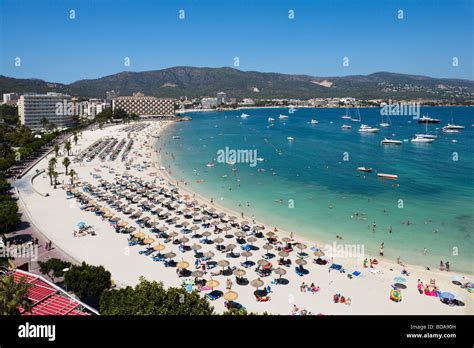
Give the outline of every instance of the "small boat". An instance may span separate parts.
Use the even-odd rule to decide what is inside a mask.
[[[384,138],[381,142],[381,144],[386,145],[401,145],[402,143],[402,141],[392,139],[388,138]]]
[[[175,139],[180,139],[180,136],[176,135],[171,138]]]
[[[351,120],[351,118],[349,108],[346,108],[346,114],[340,117],[343,119],[346,119]]]
[[[286,115],[280,114],[279,117],[279,119],[287,119],[290,117]]]
[[[376,128],[366,125],[362,124],[359,129],[358,131],[360,132],[373,133],[380,131],[378,130],[380,129]]]
[[[373,169],[372,168],[361,166],[363,167],[358,167],[357,170],[359,171],[366,172],[370,172],[368,173],[372,172]]]
[[[433,118],[426,116],[422,116],[422,117],[418,119],[418,123],[440,123],[441,120]]]
[[[268,122],[272,122],[276,120],[275,119],[271,117],[269,117],[268,120]]]
[[[214,164],[215,163],[209,162],[205,165],[208,167],[213,167],[216,165]]]
[[[427,134],[415,134],[415,137],[420,138],[433,139],[437,139],[437,135]]]
[[[459,129],[455,129],[444,127],[443,126],[442,131],[445,133],[460,133],[460,130]]]
[[[411,139],[411,142],[416,143],[431,143],[435,141],[435,139],[433,138],[420,137],[416,136],[416,137]]]
[[[461,130],[466,128],[464,126],[451,124],[448,123],[448,125],[442,128],[444,129],[448,129]]]
[[[314,119],[311,119],[310,124],[317,124],[320,123],[316,120]]]
[[[353,127],[349,125],[345,125],[345,124],[340,127],[343,129],[350,129]]]
[[[382,127],[387,128],[385,127],[390,127],[391,125],[391,121],[388,115],[387,116],[385,122],[384,119],[383,114],[381,117],[381,123],[379,125]]]
[[[398,179],[398,175],[390,174],[381,173],[377,173],[378,178],[379,177],[391,179]]]
[[[240,117],[244,119],[248,118],[250,115],[243,113],[242,113]]]
[[[292,137],[287,137],[288,142],[289,141],[293,141],[295,139]]]
[[[264,158],[259,157],[258,159],[257,157],[257,161],[262,162],[264,161]]]

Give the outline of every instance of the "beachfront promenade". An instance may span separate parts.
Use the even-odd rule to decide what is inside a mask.
[[[453,273],[426,271],[420,267],[402,266],[382,261],[372,268],[363,268],[363,258],[321,258],[326,264],[313,263],[321,245],[295,236],[293,241],[284,233],[267,234],[274,229],[270,225],[259,231],[255,224],[245,223],[239,216],[190,193],[170,185],[169,176],[154,165],[159,158],[153,149],[154,139],[165,127],[165,122],[151,121],[146,128],[135,132],[123,125],[85,131],[72,152],[79,153],[98,140],[110,136],[118,142],[127,143],[133,138],[133,145],[125,162],[120,155],[113,161],[107,156],[103,162],[97,157],[90,161],[75,162],[69,167],[78,173],[74,187],[70,187],[70,177],[63,174],[62,157],[58,158],[59,186],[54,189],[47,174],[42,174],[31,180],[36,170],[46,169],[52,153],[42,160],[28,173],[14,184],[33,224],[55,245],[76,260],[103,266],[111,271],[113,279],[119,286],[136,284],[140,276],[163,282],[167,286],[180,286],[185,281],[189,289],[201,289],[203,296],[216,289],[226,293],[231,282],[231,290],[237,294],[237,301],[250,311],[290,314],[295,306],[313,314],[473,314],[472,294],[452,283]],[[440,291],[460,295],[465,306],[448,306],[441,303],[439,298],[418,293],[417,279],[428,285],[434,278]],[[398,290],[403,298],[400,303],[389,299],[392,287],[396,282],[404,284]],[[89,234],[79,237],[74,235],[80,222],[93,228],[95,235]],[[218,312],[224,311],[224,298],[220,297],[212,303]],[[335,293],[350,299],[350,304],[334,303]],[[218,281],[212,287],[200,286],[200,279],[211,280]],[[258,290],[270,289],[268,293],[260,292],[259,302],[254,294],[258,286]],[[341,265],[345,272],[329,268],[332,263]],[[291,261],[291,265],[278,265],[281,257]],[[297,274],[297,266],[303,267],[303,275]],[[400,274],[404,268],[409,272],[409,276]],[[248,268],[246,260],[256,263]],[[186,277],[178,277],[177,269]],[[303,282],[312,289],[302,288]],[[462,281],[473,281],[466,276]],[[174,268],[171,259],[178,264]]]

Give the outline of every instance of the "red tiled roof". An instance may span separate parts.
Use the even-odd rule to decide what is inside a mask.
[[[79,301],[65,296],[59,287],[48,283],[39,276],[29,273],[21,271],[14,271],[13,274],[15,282],[19,282],[21,278],[26,278],[26,282],[33,285],[29,289],[27,295],[28,299],[32,301],[32,309],[31,313],[22,311],[21,309],[22,315],[90,315],[90,313],[82,311],[79,307],[83,304]]]

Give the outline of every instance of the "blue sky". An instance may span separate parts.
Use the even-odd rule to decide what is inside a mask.
[[[135,71],[155,70],[180,65],[218,67],[234,65],[234,57],[239,57],[240,63],[239,69],[324,76],[367,74],[379,71],[386,71],[442,77],[473,79],[473,0],[410,0],[404,1],[364,0],[291,0],[126,0],[0,0],[0,74],[14,77],[43,79],[49,81],[68,83],[76,80],[101,77],[126,70]],[[179,9],[185,10],[185,20],[178,19]],[[397,19],[398,9],[404,10],[404,20]],[[69,19],[70,9],[75,10],[76,20]],[[349,66],[343,67],[343,57],[349,57]],[[294,10],[294,19],[290,20],[287,13],[290,9]],[[458,57],[458,66],[453,68],[452,57]],[[15,57],[21,57],[21,66],[15,66]],[[124,57],[130,57],[130,67],[124,65]]]

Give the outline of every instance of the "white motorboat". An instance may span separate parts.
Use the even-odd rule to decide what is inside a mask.
[[[448,123],[448,125],[442,128],[444,129],[461,130],[466,128],[464,126],[451,124]]]
[[[205,165],[208,167],[213,167],[216,165],[214,164],[215,163],[209,162]]]
[[[171,138],[176,139],[180,139],[180,136],[176,135],[175,135]]]
[[[287,137],[287,140],[290,141],[294,141],[294,138],[292,137]]]
[[[248,118],[250,115],[243,113],[242,113],[240,117],[244,119]]]
[[[411,142],[416,143],[431,143],[435,141],[436,140],[432,138],[420,137],[416,136],[416,137],[411,139]]]
[[[425,115],[418,119],[418,123],[440,123],[441,120],[429,117]]]
[[[401,145],[402,143],[402,141],[397,140],[388,138],[384,138],[381,142],[381,144],[386,145]]]
[[[341,127],[343,129],[351,129],[352,127],[353,126],[343,124]]]
[[[314,119],[311,119],[310,124],[317,124],[320,123],[316,120]]]
[[[376,128],[366,125],[362,124],[359,129],[358,131],[360,132],[371,133],[375,133],[379,131],[379,130],[380,129]]]
[[[368,173],[372,172],[373,169],[369,167],[361,166],[362,167],[358,167],[357,170],[359,171],[366,172],[370,172]]]
[[[456,134],[454,133],[460,133],[460,130],[456,128],[451,128],[443,127],[442,130],[444,133],[454,134],[452,133]]]
[[[271,117],[269,117],[268,120],[268,122],[272,122],[276,120],[275,119]]]
[[[287,119],[290,117],[286,115],[280,114],[279,117],[279,119]]]

